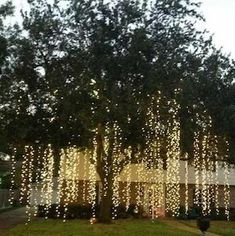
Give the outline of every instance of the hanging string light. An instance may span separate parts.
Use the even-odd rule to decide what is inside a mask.
[[[129,148],[124,149],[124,155],[126,159],[126,165],[123,170],[123,176],[125,177],[125,181],[123,181],[122,196],[122,200],[125,204],[126,211],[128,211],[130,205],[131,195],[131,170],[132,172],[131,163],[131,147],[127,147]]]
[[[72,175],[70,162],[71,160],[71,150],[72,149],[68,148],[64,150],[65,155],[65,159],[64,176],[64,193],[65,191],[64,198],[64,211],[63,222],[65,222],[67,217],[68,207],[68,206],[72,199],[71,199],[72,194],[71,190]]]
[[[34,157],[36,165],[35,172],[35,177],[34,194],[34,200],[33,198],[34,206],[34,216],[37,216],[38,211],[38,207],[39,203],[38,198],[39,186],[41,179],[40,171],[41,165],[41,160],[42,150],[41,146],[38,146],[34,148],[36,148]]]
[[[136,194],[136,210],[138,211],[140,207],[149,208],[152,219],[157,218],[161,212],[159,208],[163,208],[166,199],[166,210],[170,212],[175,216],[179,215],[180,199],[180,183],[179,179],[180,163],[180,128],[179,111],[180,107],[174,99],[169,102],[169,118],[167,126],[167,135],[165,135],[166,124],[164,128],[160,121],[160,109],[161,93],[159,92],[157,96],[152,97],[150,106],[147,111],[147,116],[146,127],[142,129],[146,137],[146,145],[145,149],[137,152],[136,157],[138,161],[137,169]],[[217,137],[212,137],[210,132],[211,124],[211,118],[206,118],[207,115],[205,111],[203,114],[197,117],[197,124],[202,126],[202,130],[195,132],[194,137],[194,159],[193,163],[195,172],[195,204],[199,206],[200,192],[202,195],[202,211],[203,215],[207,215],[211,213],[211,203],[215,202],[216,213],[219,214],[219,189],[218,174],[219,164],[217,160],[218,154],[218,145]],[[45,218],[47,218],[52,202],[53,185],[54,159],[50,143],[45,149],[43,153],[43,159],[39,158],[40,148],[38,148],[37,153],[33,147],[26,146],[22,164],[20,202],[26,201],[26,211],[29,223],[31,216],[31,203],[34,202],[34,215],[37,214],[38,199],[34,196],[32,200],[33,175],[34,164],[42,168],[41,175],[37,170],[35,173],[35,193],[37,193],[40,181],[42,183],[41,194],[41,202],[45,207]],[[61,151],[58,181],[57,210],[57,216],[60,217],[61,213],[61,205],[64,205],[64,222],[67,215],[69,203],[78,201],[79,189],[78,181],[81,175],[80,171],[81,167],[81,152],[75,147],[67,147]],[[121,199],[120,192],[120,163],[123,159],[121,152],[122,144],[121,129],[115,121],[112,128],[110,122],[105,126],[103,146],[105,154],[109,152],[111,147],[110,138],[114,133],[113,154],[112,152],[113,159],[112,166],[108,165],[108,155],[103,155],[102,156],[104,178],[103,189],[104,196],[106,196],[109,184],[108,179],[109,175],[112,174],[112,193],[113,191],[112,200],[113,205],[112,214],[113,219],[117,219],[117,209],[120,204]],[[84,203],[88,200],[92,208],[92,218],[95,218],[96,198],[96,187],[97,181],[96,177],[97,159],[97,141],[94,137],[92,151],[84,151],[82,199]],[[129,208],[131,199],[131,151],[129,150],[127,165],[124,171],[125,183],[122,193],[126,208],[126,212]],[[230,188],[229,183],[229,166],[226,162],[224,165],[224,197],[225,214],[228,220],[229,218]],[[188,214],[189,204],[189,188],[188,184],[189,162],[185,161],[185,213]],[[167,136],[167,140],[166,167],[161,155],[161,143],[162,135]],[[12,166],[12,176],[14,179],[15,173],[15,155],[11,156]],[[13,196],[14,180],[12,180],[10,191],[10,202],[13,203]],[[164,186],[166,181],[166,197]],[[88,175],[90,180],[85,181]],[[227,153],[225,159],[227,160],[228,156]],[[149,195],[145,196],[148,191]]]
[[[87,187],[87,179],[88,167],[88,163],[89,153],[86,149],[84,152],[84,160],[83,164],[84,162],[83,169],[83,179],[82,194],[82,200],[84,204],[86,203],[87,199],[86,193]]]
[[[126,179],[125,194],[125,199],[126,207],[126,211],[128,211],[130,205],[131,193],[131,175],[130,168],[130,164],[129,162],[126,168]]]
[[[14,192],[15,184],[16,166],[16,148],[14,147],[12,151],[12,154],[10,158],[11,164],[11,182],[9,192],[10,193],[9,196],[9,201],[10,205],[13,205],[14,201],[14,194],[15,196]]]
[[[107,195],[108,185],[109,168],[108,161],[108,157],[109,147],[110,141],[109,143],[110,132],[109,123],[107,123],[105,127],[104,138],[103,147],[104,145],[104,151],[105,155],[102,156],[103,160],[103,166],[104,176],[103,191],[103,195],[105,196]]]
[[[215,147],[214,144],[214,138],[213,136],[209,136],[210,140],[210,143],[208,147],[207,158],[207,181],[208,179],[207,199],[208,213],[210,216],[211,212],[211,207],[213,201],[214,203],[214,192],[213,183],[214,185],[213,178],[214,161],[213,158],[213,151]]]
[[[26,154],[24,152],[23,157],[21,172],[21,179],[20,194],[20,198],[19,200],[22,205],[23,203],[24,199],[25,201],[25,196],[27,191],[27,187],[28,171],[29,170],[28,163],[28,159]],[[24,148],[26,149],[29,147],[25,148],[27,147]]]
[[[78,195],[78,191],[77,180],[79,172],[80,155],[76,147],[71,147],[67,150],[66,167],[66,174],[67,190],[66,192],[68,197],[70,197],[66,200],[71,203],[72,202],[76,202]]]
[[[189,175],[188,168],[188,162],[187,157],[188,159],[188,154],[186,154],[185,169],[185,214],[188,215],[189,205],[189,201],[188,203],[189,197],[188,182],[188,173]]]
[[[218,173],[219,169],[218,154],[218,138],[216,135],[212,136],[210,132],[212,127],[212,121],[211,117],[207,115],[205,111],[202,115],[202,117],[198,118],[197,124],[202,126],[201,137],[201,144],[200,142],[199,135],[195,138],[194,143],[194,163],[196,182],[196,190],[195,203],[199,206],[199,198],[200,194],[199,187],[199,174],[201,173],[202,182],[201,183],[201,194],[202,212],[203,216],[211,214],[211,207],[213,202],[215,205],[215,209],[217,216],[219,213],[219,186]],[[225,179],[224,188],[225,213],[225,214],[229,220],[229,200],[230,202],[228,178],[229,172],[227,168],[227,163],[225,163],[224,170]],[[227,161],[228,156],[226,153],[225,161]],[[201,157],[199,156],[201,152]]]
[[[156,168],[157,173],[157,177],[155,181],[156,185],[155,192],[156,199],[155,202],[155,217],[158,217],[159,214],[158,209],[160,209],[164,207],[164,171],[163,164],[164,166],[163,160],[161,157],[161,146],[160,135],[161,137],[163,131],[162,130],[160,120],[160,107],[161,97],[161,93],[159,90],[156,102],[156,113],[154,122],[155,124],[155,142],[153,146],[154,150],[154,155],[157,159],[157,170]]]
[[[31,218],[31,206],[32,188],[32,183],[33,169],[34,151],[33,147],[31,146],[26,146],[25,149],[26,157],[28,160],[28,180],[26,194],[26,214],[28,217],[27,222],[26,224],[30,222]]]
[[[230,215],[230,210],[229,212],[230,204],[230,193],[229,176],[230,174],[229,165],[227,161],[228,159],[229,148],[229,144],[227,140],[226,141],[226,151],[224,167],[224,202],[225,214],[228,221],[229,221]]]
[[[91,203],[92,213],[92,218],[94,219],[96,215],[95,214],[96,196],[96,175],[97,157],[97,142],[95,137],[93,140],[93,150],[91,154],[90,152],[91,162],[90,164],[89,162],[89,177],[88,194],[88,199],[90,205]],[[97,136],[97,131],[96,129],[96,135],[94,136]],[[91,225],[92,223],[94,221],[91,221]]]
[[[213,179],[214,183],[214,189],[213,193],[215,193],[211,196],[213,196],[212,201],[214,202],[215,206],[215,210],[217,215],[219,215],[219,187],[218,172],[219,168],[218,157],[218,140],[216,134],[214,137],[214,160],[215,158],[214,165],[214,175]]]
[[[142,159],[142,165],[145,167],[142,174],[144,184],[145,183],[144,190],[145,188],[144,195],[144,208],[146,209],[150,203],[149,212],[153,219],[154,218],[157,217],[159,207],[163,206],[163,193],[164,189],[163,172],[163,162],[161,158],[160,152],[161,148],[160,141],[161,132],[160,115],[160,110],[161,92],[159,91],[155,97],[154,95],[151,99],[150,105],[147,111],[146,129],[143,130],[146,136],[146,144],[145,155]],[[150,182],[152,186],[148,189],[146,185],[146,182]],[[147,176],[147,172],[150,172],[151,174],[148,178]],[[150,201],[148,199],[150,195]],[[145,191],[147,193],[147,197],[146,195]]]
[[[203,216],[208,215],[208,199],[207,201],[208,196],[208,192],[207,177],[206,159],[207,145],[207,141],[208,137],[205,135],[203,136],[202,145],[202,188],[201,192],[202,204],[202,214],[205,215]]]
[[[112,219],[116,219],[117,217],[117,209],[120,203],[119,188],[119,177],[117,176],[114,177],[113,186],[113,193],[112,200],[113,204]]]
[[[150,212],[152,220],[154,220],[156,216],[155,213],[156,215],[156,207],[155,203],[156,205],[155,198],[155,185],[153,185],[155,184],[151,185],[150,190],[150,197],[151,195],[150,201],[150,205],[151,203],[150,208]]]
[[[155,171],[151,174],[155,173],[155,175],[154,175],[156,179],[155,182],[151,182],[151,186],[148,190],[148,196],[149,194],[150,198],[149,204],[150,202],[149,212],[152,218],[152,220],[159,217],[162,213],[162,209],[164,206],[164,176],[163,161],[162,159],[158,159],[157,162],[157,167]]]
[[[75,171],[74,176],[74,186],[75,184],[74,188],[75,188],[74,201],[75,203],[78,199],[79,195],[80,188],[79,190],[79,186],[78,182],[79,183],[80,167],[81,164],[80,163],[81,158],[82,154],[82,152],[80,152],[75,146],[74,149],[74,153],[75,157],[74,158],[75,164],[74,173]]]
[[[162,159],[160,157],[158,160],[158,167],[157,169],[158,173],[157,177],[158,176],[157,186],[156,190],[157,196],[157,208],[162,209],[164,206],[164,198],[165,196],[164,191],[165,193],[164,185],[165,181],[164,180],[164,169],[163,164],[164,164]]]
[[[63,150],[62,152],[61,161],[61,165],[63,165],[63,170],[60,171],[61,177],[61,178],[59,186],[64,185],[63,187],[64,189],[60,191],[64,191],[63,195],[64,207],[64,214],[63,218],[65,223],[68,210],[68,206],[70,203],[74,203],[77,201],[78,197],[78,180],[79,174],[80,156],[81,154],[79,150],[74,146],[75,147],[70,147]]]
[[[168,136],[167,159],[166,163],[167,167],[166,174],[166,210],[171,212],[173,217],[174,216],[178,216],[179,215],[180,203],[180,192],[179,194],[180,189],[179,180],[180,180],[179,176],[180,162],[180,142],[179,144],[180,138],[180,125],[177,115],[178,117],[179,106],[176,102],[174,99],[171,104],[169,101],[169,105],[173,104],[172,105],[169,111],[171,114],[171,121],[169,121],[170,126],[169,124],[168,131]]]
[[[137,167],[137,173],[136,188],[136,210],[135,208],[136,214],[139,210],[139,206],[140,207],[142,203],[142,198],[141,200],[142,195],[142,191],[141,191],[142,189],[141,178],[143,170],[143,166],[140,164],[138,164]]]
[[[200,133],[196,132],[194,134],[194,141],[193,145],[194,149],[194,159],[193,163],[194,167],[195,181],[195,194],[194,203],[195,205],[199,206],[200,192],[200,155],[199,138],[199,134]]]
[[[219,164],[217,160],[215,162],[215,206],[216,214],[219,215],[219,181],[218,176]]]
[[[58,219],[61,215],[61,209],[62,201],[64,194],[63,190],[64,190],[65,172],[65,163],[66,155],[64,149],[61,149],[60,156],[60,161],[58,175],[58,184],[57,195],[57,199],[56,214]],[[64,208],[64,203],[63,206]]]
[[[120,151],[122,142],[121,131],[120,127],[118,126],[117,122],[114,122],[113,128],[114,132],[114,141],[113,154],[114,160],[112,165],[113,179],[113,194],[112,198],[113,206],[112,214],[112,218],[115,219],[117,218],[117,209],[120,203],[120,197],[119,193],[120,185],[119,187],[120,177],[119,178],[120,170],[120,156],[121,152]]]
[[[50,143],[45,150],[42,162],[43,167],[42,170],[42,182],[41,195],[42,203],[44,204],[45,218],[46,219],[48,219],[48,216],[52,201],[53,187],[54,183],[53,181],[54,165],[54,161],[52,149]]]

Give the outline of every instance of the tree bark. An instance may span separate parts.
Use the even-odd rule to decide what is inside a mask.
[[[59,173],[60,163],[60,148],[58,146],[54,145],[52,147],[54,158],[54,168],[53,175],[54,177],[58,177]]]
[[[112,169],[113,161],[113,137],[109,137],[109,149],[107,153],[105,153],[104,146],[103,147],[104,139],[104,128],[101,123],[100,125],[99,123],[98,129],[98,133],[96,138],[97,142],[97,171],[100,177],[103,188],[102,189],[102,190],[99,215],[99,222],[108,224],[111,223],[112,219],[111,213],[112,209],[113,183],[113,173]],[[109,172],[106,176],[105,172],[105,168],[109,168]],[[104,189],[105,183],[106,180],[107,182],[107,189]],[[105,155],[107,157],[104,159]]]
[[[100,207],[99,218],[99,222],[102,223],[108,224],[111,223],[112,219],[111,210],[112,212],[112,198],[113,192],[112,185],[112,181],[113,180],[109,179],[108,184],[108,188],[105,194],[104,190],[102,190],[102,191]]]

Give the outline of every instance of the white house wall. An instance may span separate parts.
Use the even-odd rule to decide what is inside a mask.
[[[144,178],[138,178],[138,168],[141,168],[141,164],[130,164],[130,165],[129,169],[131,173],[130,176],[130,181],[133,182],[144,182],[144,181],[157,178],[157,169],[153,171],[149,170],[145,170],[142,165],[143,171],[147,172],[144,175],[148,178],[142,179]],[[78,180],[89,180],[89,175],[90,177],[89,171],[89,167],[90,163],[89,160],[85,161],[86,157],[84,155],[80,155],[80,167],[78,173]],[[184,161],[180,161],[180,183],[185,183],[185,163]],[[188,183],[191,184],[195,184],[195,180],[194,169],[192,166],[189,166],[188,175]],[[221,167],[218,172],[218,181],[220,185],[224,185],[224,172],[223,167]],[[231,185],[235,185],[235,168],[231,168],[230,170],[229,183]],[[120,175],[120,181],[126,181],[125,171],[122,171]],[[96,172],[96,180],[98,181],[100,180],[98,175]],[[84,164],[86,161],[86,167]]]

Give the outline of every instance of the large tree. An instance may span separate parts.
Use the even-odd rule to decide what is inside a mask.
[[[83,0],[55,1],[51,4],[44,0],[29,0],[30,12],[22,12],[23,20],[22,32],[16,30],[10,39],[9,50],[11,54],[5,70],[6,74],[1,77],[1,106],[2,128],[9,143],[21,146],[36,143],[46,144],[51,143],[56,154],[60,148],[75,145],[80,148],[93,148],[94,139],[97,146],[97,171],[103,185],[107,180],[108,192],[103,192],[101,201],[100,220],[105,223],[110,221],[110,210],[112,202],[113,168],[117,158],[115,147],[117,141],[115,137],[117,128],[121,130],[119,140],[122,159],[119,163],[120,171],[128,161],[137,162],[136,153],[146,148],[146,134],[142,131],[146,129],[147,111],[153,99],[161,91],[163,95],[161,107],[165,123],[169,118],[166,111],[167,100],[176,99],[181,105],[180,115],[183,151],[191,152],[193,133],[196,129],[195,114],[208,110],[216,125],[223,124],[214,132],[229,135],[234,140],[233,133],[229,129],[226,117],[230,117],[233,123],[234,110],[232,100],[234,89],[232,82],[234,75],[234,63],[220,52],[213,48],[210,38],[206,39],[206,34],[197,30],[194,22],[203,19],[198,12],[199,3],[187,0],[135,1],[97,1]],[[126,148],[130,148],[131,154],[127,157]],[[104,170],[109,169],[108,177]],[[176,90],[181,92],[176,95]]]
[[[0,108],[2,110],[4,110],[4,106],[5,104],[2,100],[5,95],[3,89],[3,84],[6,77],[7,71],[7,67],[9,56],[9,49],[8,51],[9,46],[9,42],[10,38],[13,35],[8,31],[11,31],[11,27],[5,24],[5,22],[6,18],[11,16],[13,13],[14,8],[10,1],[9,1],[4,4],[0,6],[0,71],[1,87],[0,98],[2,102],[1,101]],[[2,128],[5,121],[1,115],[0,117],[0,123],[1,121],[0,130],[0,145],[1,151],[5,151],[7,150],[7,146],[6,135],[4,131]]]

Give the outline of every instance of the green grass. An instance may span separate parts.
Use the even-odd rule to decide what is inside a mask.
[[[98,224],[90,225],[88,221],[77,220],[69,221],[64,223],[59,220],[50,220],[44,221],[39,221],[35,221],[27,225],[20,224],[15,227],[11,229],[7,235],[12,236],[155,236],[159,235],[160,236],[164,235],[171,236],[193,236],[197,234],[195,234],[180,230],[173,227],[157,221],[152,223],[150,220],[119,220],[114,222],[113,224],[107,225]]]
[[[235,236],[235,222],[233,221],[211,221],[211,223],[210,227],[208,231],[210,232],[224,236]],[[197,221],[180,221],[186,225],[194,227],[197,227],[196,222]]]

